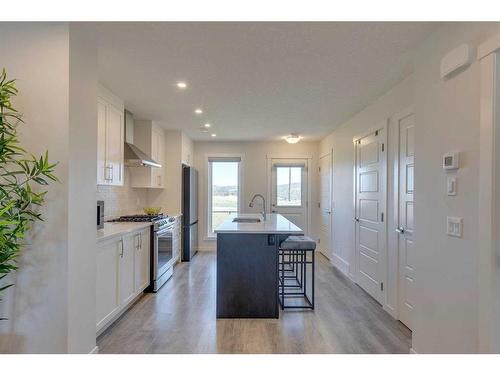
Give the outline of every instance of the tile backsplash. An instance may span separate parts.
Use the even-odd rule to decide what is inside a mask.
[[[133,188],[130,185],[130,175],[128,169],[125,167],[124,182],[124,186],[113,186],[97,185],[97,200],[104,200],[104,219],[107,220],[123,215],[142,213],[143,209],[147,204],[147,189]]]

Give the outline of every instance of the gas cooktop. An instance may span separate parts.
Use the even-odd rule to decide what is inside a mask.
[[[155,215],[151,215],[139,214],[137,215],[127,215],[114,219],[108,221],[110,222],[153,222],[168,218],[168,215],[161,214]]]

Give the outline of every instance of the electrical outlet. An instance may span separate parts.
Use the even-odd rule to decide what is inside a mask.
[[[449,217],[448,215],[447,220],[447,235],[450,236],[462,238],[463,228],[463,218],[459,217]]]

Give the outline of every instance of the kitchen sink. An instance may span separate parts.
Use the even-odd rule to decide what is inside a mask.
[[[237,217],[232,220],[233,222],[244,223],[257,223],[261,222],[261,219],[257,218],[249,218]]]

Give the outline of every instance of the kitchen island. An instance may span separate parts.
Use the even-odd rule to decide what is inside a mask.
[[[302,230],[280,214],[268,214],[265,221],[262,215],[252,214],[239,214],[236,222],[234,217],[230,217],[215,230],[217,237],[217,281],[216,314],[217,318],[279,318],[278,293],[278,248],[280,243],[290,235],[299,235],[304,234]]]

